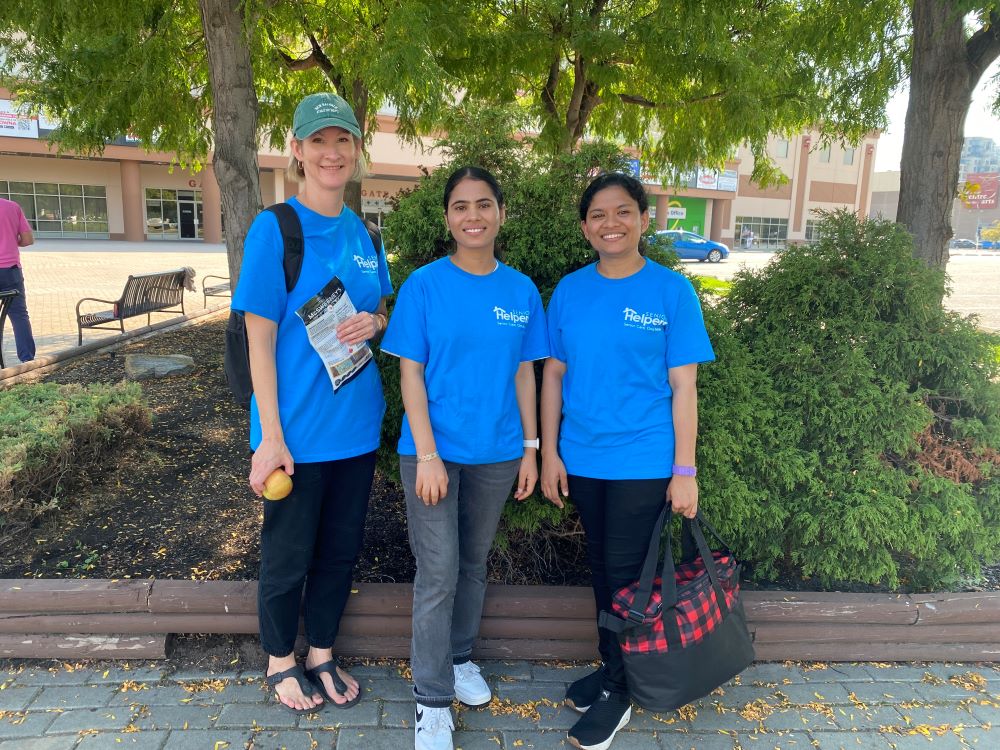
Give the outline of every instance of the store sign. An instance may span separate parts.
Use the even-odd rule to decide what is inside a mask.
[[[717,184],[718,190],[736,192],[738,187],[738,174],[736,170],[728,169],[720,173]]]
[[[1000,173],[994,172],[987,173],[973,173],[967,174],[965,183],[961,190],[961,198],[965,206],[970,209],[990,209],[998,207],[998,186],[1000,186]]]
[[[701,189],[715,190],[718,189],[718,172],[700,169],[697,175],[697,187]]]
[[[689,172],[681,173],[677,186],[692,189],[715,190],[721,191],[736,192],[738,184],[738,174],[736,170],[730,169],[719,171],[700,168]],[[660,186],[662,182],[659,176],[649,172],[643,171],[641,180],[646,184]]]
[[[38,123],[37,118],[20,114],[16,105],[9,100],[0,99],[0,136],[24,138],[38,138]]]
[[[687,209],[684,207],[669,206],[668,209],[668,219],[685,219],[687,214]]]

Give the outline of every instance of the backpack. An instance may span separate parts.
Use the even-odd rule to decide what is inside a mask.
[[[224,369],[226,379],[235,402],[244,408],[249,409],[253,388],[250,370],[249,347],[244,316],[241,312],[231,310],[227,324],[225,336]],[[284,246],[283,265],[286,292],[291,292],[299,279],[304,253],[304,243],[301,222],[294,208],[289,203],[279,203],[264,209],[276,215]],[[367,220],[363,220],[376,254],[382,253],[382,241],[380,231],[375,224]]]

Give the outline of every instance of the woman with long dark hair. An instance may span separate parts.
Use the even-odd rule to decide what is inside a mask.
[[[381,350],[400,358],[401,390],[406,413],[399,442],[400,472],[406,498],[410,545],[417,563],[414,585],[411,663],[416,701],[415,742],[416,750],[451,750],[453,723],[450,707],[455,698],[471,706],[489,703],[492,693],[470,656],[479,629],[486,586],[486,561],[504,505],[515,482],[518,501],[530,495],[537,481],[536,381],[532,362],[549,355],[540,294],[530,279],[496,259],[496,236],[505,218],[504,195],[492,174],[478,167],[465,167],[451,174],[444,189],[444,218],[455,244],[452,253],[415,271],[402,286]]]
[[[568,495],[579,512],[585,532],[597,611],[610,610],[612,592],[638,579],[649,541],[642,537],[653,525],[667,501],[676,513],[694,518],[698,503],[695,463],[697,427],[697,365],[715,359],[695,291],[687,279],[643,256],[641,236],[649,226],[648,200],[640,181],[621,173],[608,173],[595,178],[581,196],[579,210],[582,232],[598,255],[598,261],[564,277],[554,292],[547,311],[551,355],[544,367],[541,404],[542,440],[542,492],[553,503]],[[567,690],[566,704],[584,714],[569,732],[569,743],[585,750],[605,750],[630,718],[628,685],[616,634],[598,627],[601,668],[573,683]]]

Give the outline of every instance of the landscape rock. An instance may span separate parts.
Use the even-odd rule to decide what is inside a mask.
[[[165,355],[129,354],[125,356],[125,370],[127,378],[134,380],[140,380],[186,374],[192,372],[194,368],[194,361],[190,356],[177,354]]]

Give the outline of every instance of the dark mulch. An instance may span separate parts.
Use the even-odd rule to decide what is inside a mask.
[[[145,398],[154,415],[154,426],[142,445],[130,447],[113,457],[102,476],[87,476],[63,491],[59,509],[19,538],[0,547],[0,578],[41,577],[94,578],[255,579],[258,571],[261,503],[249,489],[248,413],[232,403],[222,372],[223,320],[213,320],[132,343],[115,352],[85,356],[51,374],[47,380],[63,383],[118,382],[124,378],[124,354],[140,352],[154,354],[180,353],[192,356],[198,365],[191,375],[142,382]],[[576,522],[546,534],[512,536],[506,551],[493,550],[489,575],[492,581],[522,584],[589,584],[581,532]],[[356,580],[367,582],[412,582],[414,567],[407,540],[405,506],[400,489],[376,474]],[[979,580],[960,583],[958,590],[1000,590],[1000,565],[986,568]],[[753,587],[798,590],[820,590],[817,581],[786,579],[754,583]],[[844,584],[839,590],[876,591],[878,587]]]
[[[143,381],[143,394],[154,415],[154,426],[143,445],[120,452],[102,475],[65,491],[59,510],[17,541],[5,546],[0,554],[0,577],[183,578],[202,580],[256,578],[259,565],[259,530],[262,503],[249,489],[248,413],[231,402],[222,371],[223,320],[212,320],[128,345],[119,351],[87,356],[51,374],[46,380],[62,383],[118,382],[124,378],[125,353],[186,354],[193,357],[198,368],[190,375]],[[395,487],[378,477],[373,488],[360,573],[365,581],[412,581],[413,565],[407,542],[404,506]]]
[[[112,457],[103,475],[86,477],[63,492],[59,509],[0,551],[0,578],[43,577],[215,579],[236,580],[256,578],[259,566],[259,530],[263,506],[246,485],[250,462],[248,413],[232,403],[221,367],[225,320],[215,320],[164,333],[115,351],[83,357],[49,375],[46,380],[62,383],[117,382],[123,380],[126,353],[187,354],[198,364],[193,374],[141,382],[145,398],[154,415],[154,426],[142,445],[129,448]],[[397,486],[376,474],[356,580],[368,582],[412,582],[414,567],[408,544],[404,500]],[[570,533],[526,544],[519,538],[508,553],[496,551],[491,560],[490,580],[517,583],[588,583],[579,533]]]

